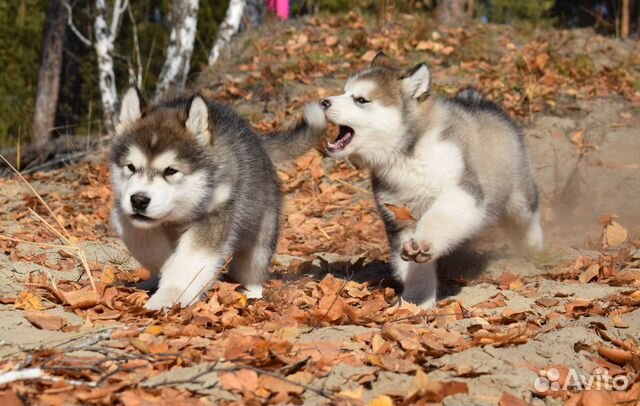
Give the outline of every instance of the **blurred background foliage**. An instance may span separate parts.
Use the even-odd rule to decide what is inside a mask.
[[[0,146],[13,145],[20,135],[23,141],[28,137],[37,83],[42,37],[48,0],[12,0],[0,1]],[[114,67],[119,90],[129,85],[129,68],[134,62],[134,21],[137,28],[143,73],[143,88],[148,94],[152,94],[164,61],[170,28],[168,18],[172,0],[149,0],[132,3],[131,12],[124,17],[115,45]],[[101,106],[98,85],[95,50],[79,41],[71,31],[67,30],[64,51],[60,95],[56,120],[56,129],[58,133],[84,134],[99,129],[101,118]],[[199,8],[197,36],[192,59],[191,75],[195,75],[206,65],[209,52],[220,22],[225,14],[229,0],[215,1],[202,0]],[[73,2],[73,18],[75,26],[89,39],[93,39],[94,1],[81,0]]]
[[[15,145],[19,137],[25,142],[28,136],[37,84],[40,52],[47,0],[12,0],[0,2],[0,146]],[[554,25],[558,27],[595,27],[603,33],[615,35],[615,23],[621,0],[476,0],[474,18],[483,22],[503,24],[516,24],[523,21],[532,24]],[[134,63],[134,23],[137,28],[144,80],[143,87],[148,94],[153,94],[157,77],[163,65],[170,28],[168,18],[172,0],[131,1],[131,11],[124,19],[116,42],[115,57],[115,71],[119,89],[126,87],[129,81],[129,69]],[[101,116],[95,51],[81,42],[67,28],[59,104],[56,117],[56,132],[62,134],[68,133],[81,134],[94,132],[99,128]],[[438,0],[292,0],[291,9],[294,17],[308,13],[340,13],[355,11],[375,16],[381,6],[391,7],[400,12],[429,13],[435,9]],[[228,0],[213,1],[201,0],[200,4],[196,42],[191,65],[191,78],[206,67],[207,57],[227,8]],[[88,39],[93,37],[94,2],[89,0],[71,0],[75,25]],[[640,1],[635,1],[636,10]]]

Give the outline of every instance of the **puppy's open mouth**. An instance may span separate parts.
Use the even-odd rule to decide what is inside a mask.
[[[152,222],[156,220],[152,218],[141,214],[140,213],[136,213],[131,215],[131,218],[138,221],[145,222]]]
[[[339,134],[337,138],[332,142],[328,143],[327,149],[331,152],[335,152],[343,150],[350,143],[353,138],[355,134],[354,130],[350,127],[341,125],[339,127]]]

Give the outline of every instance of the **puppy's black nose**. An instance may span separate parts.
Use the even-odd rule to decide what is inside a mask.
[[[136,193],[138,194],[134,194],[130,197],[132,208],[137,212],[141,212],[145,211],[149,204],[151,199],[148,197],[142,194]]]
[[[322,99],[320,103],[323,109],[328,109],[331,105],[331,103],[329,99]]]

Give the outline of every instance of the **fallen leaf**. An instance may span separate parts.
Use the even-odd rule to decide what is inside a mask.
[[[338,42],[338,38],[335,36],[327,36],[324,41],[326,46],[331,47],[337,44]]]
[[[117,282],[118,279],[116,273],[114,269],[110,267],[105,267],[102,272],[100,279],[102,283],[107,285],[111,285]]]
[[[381,395],[372,400],[368,405],[369,406],[393,406],[393,401],[389,396],[385,395]]]
[[[30,311],[37,311],[44,310],[45,308],[40,297],[28,290],[23,290],[25,291],[20,292],[18,296],[15,301],[15,308]]]
[[[468,393],[468,387],[466,383],[453,381],[443,382],[436,381],[430,378],[423,372],[421,368],[416,369],[416,375],[409,388],[407,398],[412,399],[418,398],[431,402],[439,402],[446,397],[458,393]]]
[[[620,349],[607,347],[601,344],[598,348],[598,353],[604,358],[610,361],[619,365],[624,365],[629,362],[633,358],[633,354],[628,351]]]
[[[63,296],[69,305],[74,308],[84,309],[89,308],[95,306],[99,302],[99,298],[97,293],[91,289],[92,288],[88,286],[83,289],[65,292],[61,292]]]
[[[535,59],[535,64],[539,70],[543,71],[549,59],[549,55],[547,53],[543,52],[543,53],[538,54]]]
[[[292,393],[299,394],[303,393],[305,389],[302,385],[291,382],[269,375],[261,375],[258,381],[258,386],[262,388],[266,389],[272,393]]]
[[[339,396],[344,397],[349,399],[358,400],[362,399],[363,393],[364,390],[362,386],[358,386],[357,388],[348,390],[343,390],[338,393]]]
[[[369,62],[373,60],[377,53],[378,52],[374,50],[370,50],[368,51],[362,55],[360,59],[365,61]]]
[[[628,328],[630,327],[628,323],[623,320],[620,316],[621,315],[614,315],[612,319],[613,321],[614,326],[618,328]]]
[[[164,340],[159,340],[161,341],[153,341],[147,344],[147,347],[149,351],[149,353],[154,354],[158,354],[167,353],[169,349],[168,341]]]
[[[243,369],[234,372],[224,373],[219,375],[220,382],[223,388],[231,391],[248,392],[250,393],[255,391],[258,387],[258,376],[255,371],[247,369]]]
[[[29,311],[24,313],[24,317],[32,324],[36,327],[40,329],[54,331],[59,331],[69,323],[65,318],[51,314],[43,312],[33,312]]]
[[[163,330],[162,326],[157,325],[153,325],[146,328],[145,331],[147,333],[157,336],[161,334],[162,334]]]
[[[541,306],[546,307],[552,307],[558,304],[559,303],[559,299],[547,298],[542,298],[544,299],[539,299],[535,301],[535,303]]]
[[[146,342],[140,339],[136,338],[129,338],[129,343],[135,348],[143,354],[148,354],[151,352]]]
[[[573,136],[571,138],[571,142],[576,145],[580,146],[583,142],[583,139],[584,131],[582,130],[575,132]]]
[[[613,247],[621,245],[626,241],[628,237],[628,233],[626,229],[616,221],[612,221],[609,225],[605,226],[604,232],[606,245],[610,247]]]
[[[131,271],[131,276],[135,279],[139,280],[140,281],[145,281],[150,279],[151,278],[151,274],[147,269],[143,267],[140,267],[132,272]]]
[[[502,396],[500,398],[498,402],[498,406],[527,406],[528,404],[527,402],[509,393],[505,392],[504,392]]]
[[[24,404],[20,398],[16,395],[16,393],[11,390],[10,390],[0,394],[0,405],[5,406],[23,406]]]
[[[595,263],[591,265],[585,271],[581,273],[578,279],[583,283],[587,283],[589,282],[598,276],[600,268],[600,264]]]
[[[404,221],[417,220],[413,216],[409,208],[407,207],[401,207],[388,203],[384,203],[384,206],[394,214],[396,220],[400,221]]]

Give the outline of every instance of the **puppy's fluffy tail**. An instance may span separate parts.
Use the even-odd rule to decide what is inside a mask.
[[[465,89],[456,94],[455,99],[461,102],[472,105],[481,105],[486,100],[482,94],[476,89],[472,87],[469,87]]]
[[[286,130],[281,130],[268,134],[261,138],[263,145],[272,161],[275,163],[297,158],[312,148],[318,145],[326,127],[326,122],[324,114],[319,104],[315,103],[308,103],[304,109],[304,117],[298,124],[291,128]]]

